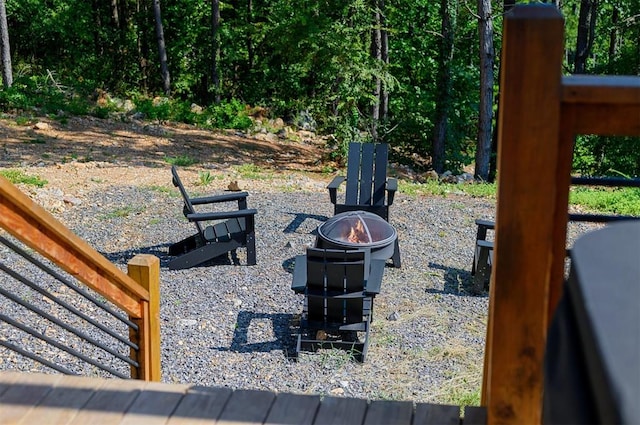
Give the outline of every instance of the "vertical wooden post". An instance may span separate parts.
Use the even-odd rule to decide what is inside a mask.
[[[525,424],[542,423],[543,362],[546,337],[548,292],[553,250],[554,218],[556,207],[556,177],[560,123],[561,69],[563,53],[563,18],[552,5],[517,5],[505,16],[502,58],[500,120],[498,154],[498,196],[493,270],[492,275],[483,396],[487,407],[488,423]]]
[[[152,381],[160,381],[161,377],[160,330],[160,263],[157,257],[147,254],[139,254],[128,262],[128,275],[149,291],[149,302],[143,301],[143,317],[135,322],[140,326],[140,334],[136,339],[140,349],[138,360],[140,367],[137,371],[132,370],[132,377]]]

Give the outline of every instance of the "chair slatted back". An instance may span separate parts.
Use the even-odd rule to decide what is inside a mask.
[[[314,248],[307,248],[307,292],[316,296],[307,296],[307,311],[309,320],[345,324],[361,322],[363,317],[363,301],[362,297],[347,298],[340,295],[360,293],[364,290],[368,276],[369,252],[365,250],[334,250]]]
[[[176,166],[174,165],[172,168],[172,181],[174,186],[178,188],[182,196],[184,205],[183,210],[184,215],[197,213],[196,212],[188,194],[178,175]],[[195,224],[200,234],[203,235],[204,230],[199,222],[195,221],[194,224]]]
[[[361,143],[353,142],[349,144],[347,168],[345,202],[346,205],[381,206],[385,205],[385,188],[387,176],[388,148],[388,144],[376,143]]]

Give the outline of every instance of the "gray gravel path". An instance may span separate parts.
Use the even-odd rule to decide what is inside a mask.
[[[289,392],[327,394],[374,399],[409,399],[421,402],[471,402],[480,389],[488,300],[486,295],[472,295],[470,270],[475,234],[475,218],[494,218],[494,200],[457,195],[414,197],[398,194],[392,208],[390,222],[398,231],[403,264],[401,269],[386,267],[381,294],[375,300],[375,313],[368,356],[364,364],[355,363],[344,352],[329,350],[314,354],[302,354],[296,362],[288,356],[294,349],[295,323],[302,309],[303,298],[290,290],[292,260],[314,242],[313,230],[333,213],[323,182],[295,181],[274,183],[272,188],[250,191],[249,205],[257,210],[257,266],[246,266],[244,249],[238,251],[239,266],[222,259],[209,266],[177,271],[167,270],[167,245],[192,233],[195,229],[181,214],[181,201],[174,190],[128,184],[109,186],[82,194],[82,202],[56,215],[74,231],[121,268],[137,253],[153,253],[161,258],[161,281],[162,361],[163,381]],[[0,369],[13,368],[40,370],[38,366],[29,365],[5,349],[0,348]],[[10,254],[0,252],[3,260],[13,261]]]

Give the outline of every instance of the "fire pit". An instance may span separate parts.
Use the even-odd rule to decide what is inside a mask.
[[[336,215],[318,227],[317,232],[316,246],[320,248],[341,249],[371,249],[371,259],[387,259],[392,257],[395,248],[394,243],[397,238],[397,232],[390,224],[378,215],[364,211],[348,211]]]

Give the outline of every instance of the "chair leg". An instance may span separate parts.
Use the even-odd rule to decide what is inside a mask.
[[[255,236],[255,232],[253,231],[246,234],[246,239],[247,261],[247,265],[256,265],[257,263],[256,253]]]
[[[474,279],[474,284],[473,288],[474,292],[479,293],[488,288],[491,274],[492,246],[485,242],[477,245],[477,261]]]
[[[395,268],[400,268],[401,266],[399,243],[398,239],[396,238],[394,245],[394,252],[392,257],[392,261]]]

